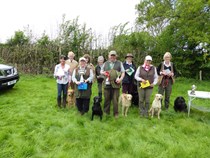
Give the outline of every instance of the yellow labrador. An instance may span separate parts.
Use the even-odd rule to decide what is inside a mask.
[[[149,111],[151,114],[151,118],[153,118],[155,112],[157,112],[158,119],[160,119],[161,105],[161,99],[164,97],[160,94],[156,94],[155,97],[155,99],[154,99],[151,107]]]
[[[119,98],[119,104],[122,104],[122,115],[127,117],[127,113],[130,106],[131,106],[132,96],[131,94],[123,94],[125,93],[121,94],[121,96]]]
[[[69,89],[68,91],[67,102],[68,100],[68,105],[66,106],[70,107],[74,106],[75,102],[74,91],[73,89]]]

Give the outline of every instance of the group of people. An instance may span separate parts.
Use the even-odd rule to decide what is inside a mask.
[[[105,114],[110,115],[110,111],[111,103],[113,103],[113,114],[116,119],[118,116],[118,100],[120,93],[120,89],[122,85],[122,93],[133,94],[134,91],[138,91],[139,105],[140,112],[140,116],[144,117],[148,117],[148,112],[150,103],[150,99],[153,89],[154,85],[158,84],[158,93],[164,95],[165,95],[164,100],[165,109],[169,109],[170,97],[172,89],[172,85],[174,81],[174,77],[176,73],[176,69],[174,65],[171,61],[172,57],[170,53],[166,52],[163,57],[163,62],[161,62],[157,68],[152,64],[152,57],[148,55],[146,56],[142,65],[136,67],[133,61],[134,56],[129,52],[125,57],[125,61],[123,62],[117,60],[117,52],[113,50],[108,53],[108,59],[106,62],[103,56],[98,56],[98,63],[96,67],[91,63],[91,57],[87,54],[80,58],[78,62],[74,60],[74,53],[69,51],[68,56],[69,60],[65,60],[65,56],[61,55],[59,64],[55,66],[54,76],[57,80],[57,88],[58,92],[57,99],[57,103],[58,107],[66,106],[67,93],[68,87],[72,88],[75,92],[76,104],[77,108],[81,115],[89,111],[89,107],[92,90],[92,84],[96,79],[98,86],[98,95],[102,98],[102,91],[104,96],[104,109]],[[61,97],[63,92],[63,98]]]

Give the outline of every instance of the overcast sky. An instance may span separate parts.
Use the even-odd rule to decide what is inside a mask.
[[[130,22],[129,26],[133,26],[136,17],[136,13],[135,6],[140,0],[2,0],[0,7],[0,42],[3,42],[7,39],[14,35],[14,32],[19,30],[23,31],[25,27],[29,26],[35,36],[40,37],[44,30],[51,38],[55,37],[58,29],[58,24],[60,24],[62,19],[62,15],[65,14],[66,16],[66,20],[70,20],[75,19],[78,15],[80,24],[86,23],[88,27],[96,31],[97,34],[104,34],[108,33],[109,29],[114,26],[123,23]]]

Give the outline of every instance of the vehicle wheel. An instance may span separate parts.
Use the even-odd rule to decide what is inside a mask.
[[[14,87],[14,83],[13,85],[8,86],[8,89],[10,89]]]

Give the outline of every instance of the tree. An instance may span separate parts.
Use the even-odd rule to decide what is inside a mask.
[[[138,21],[138,25],[143,25],[144,28],[151,33],[152,32],[156,39],[156,46],[153,51],[159,54],[162,54],[167,51],[171,52],[180,70],[185,76],[190,77],[198,76],[199,71],[205,67],[209,65],[210,60],[210,56],[209,52],[210,48],[210,22],[209,24],[210,16],[210,2],[205,0],[163,0],[159,1],[155,0],[146,0],[137,5],[137,10],[139,14]]]
[[[75,53],[77,58],[83,54],[88,52],[90,49],[90,47],[92,40],[93,37],[91,36],[92,34],[91,29],[87,29],[86,26],[86,24],[80,25],[78,22],[78,16],[76,19],[70,20],[65,21],[65,14],[63,17],[63,20],[59,28],[59,34],[56,40],[60,48],[60,53],[65,54],[69,51],[71,50],[72,51]]]
[[[23,45],[28,43],[29,42],[29,38],[25,36],[24,32],[22,31],[16,31],[14,37],[10,38],[12,39],[7,40],[7,44],[11,46],[19,45]]]

